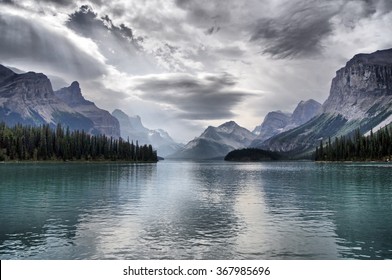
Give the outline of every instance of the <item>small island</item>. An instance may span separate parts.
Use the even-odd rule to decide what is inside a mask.
[[[252,162],[263,161],[273,161],[282,159],[282,157],[279,153],[255,148],[246,148],[244,149],[234,150],[230,152],[225,156],[224,160],[227,161]]]

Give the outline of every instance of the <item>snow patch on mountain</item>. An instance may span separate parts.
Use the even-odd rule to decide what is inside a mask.
[[[392,123],[392,115],[390,115],[390,116],[374,127],[370,130],[365,133],[364,136],[368,136],[372,133],[370,132],[373,131],[373,133],[378,131],[379,130]]]

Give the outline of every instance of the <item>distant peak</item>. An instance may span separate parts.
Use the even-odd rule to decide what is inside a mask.
[[[0,64],[0,79],[3,78],[5,78],[11,76],[15,74],[12,70]]]
[[[364,53],[356,54],[351,60],[347,62],[346,66],[350,67],[351,65],[359,63],[368,64],[384,65],[388,65],[392,64],[392,47],[391,49],[379,50],[375,52],[371,53]]]
[[[68,88],[69,90],[72,94],[74,98],[78,98],[82,97],[81,89],[79,83],[76,81],[74,81]]]
[[[304,101],[305,100],[301,100],[298,105],[298,106],[311,105],[320,105],[321,107],[321,104],[313,99],[311,99]]]
[[[123,110],[118,109],[115,109],[112,113],[112,115],[117,114],[125,115],[127,114],[122,111]]]
[[[220,127],[229,127],[238,126],[238,124],[234,121],[230,120],[232,121],[229,121],[225,123],[224,122],[221,126],[220,124]]]
[[[70,86],[70,88],[75,88],[80,89],[80,85],[78,81],[76,81],[72,82],[72,84]]]

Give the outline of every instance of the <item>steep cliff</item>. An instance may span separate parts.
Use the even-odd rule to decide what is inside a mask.
[[[81,93],[78,82],[74,82],[71,86],[54,92],[50,81],[47,76],[41,73],[30,72],[18,74],[6,67],[0,65],[0,120],[11,126],[17,124],[34,125],[49,124],[54,127],[59,123],[72,129],[79,129],[94,134],[105,134],[108,136],[120,137],[119,122],[107,112],[96,107],[93,102],[85,100]]]
[[[305,153],[312,150],[322,140],[352,133],[356,129],[360,128],[363,134],[381,124],[389,122],[392,111],[392,49],[388,49],[370,54],[359,54],[354,56],[351,60],[347,62],[346,66],[337,71],[335,76],[332,81],[329,98],[323,104],[321,114],[308,122],[292,130],[284,132],[271,138],[259,145],[260,148],[297,153]]]
[[[4,66],[0,66],[0,119],[9,125],[14,125],[18,123],[32,125],[38,125],[48,123],[54,126],[59,122],[74,129],[91,129],[93,126],[93,122],[57,98],[54,94],[50,81],[44,74],[31,72],[21,74],[17,74]]]
[[[93,126],[90,130],[86,131],[93,134],[104,134],[107,136],[120,137],[120,126],[118,120],[114,117],[107,111],[99,108],[92,102],[85,99],[82,94],[79,83],[75,81],[68,87],[63,88],[55,92],[55,96],[61,100],[66,104],[93,122]]]
[[[323,113],[336,113],[341,115],[348,120],[359,119],[370,117],[377,113],[379,109],[385,107],[391,101],[392,93],[392,49],[388,50],[380,51],[370,54],[359,54],[355,56],[342,68],[336,72],[336,76],[332,81],[330,95],[323,105]]]

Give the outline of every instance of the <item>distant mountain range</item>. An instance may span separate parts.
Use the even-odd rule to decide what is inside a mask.
[[[392,120],[392,49],[388,49],[368,54],[360,54],[356,55],[342,68],[336,72],[336,76],[333,78],[329,96],[322,106],[321,112],[316,117],[305,123],[291,130],[276,135],[262,143],[258,143],[256,147],[275,151],[288,152],[298,155],[309,153],[314,150],[321,140],[326,140],[344,135],[348,135],[359,128],[363,135],[372,129],[376,130],[382,126],[389,124]]]
[[[336,76],[332,81],[330,95],[323,105],[311,99],[307,101],[301,101],[292,113],[286,113],[279,111],[273,111],[267,114],[262,124],[254,129],[252,134],[243,128],[239,128],[234,122],[225,123],[217,128],[210,127],[200,136],[191,141],[179,152],[172,156],[179,158],[190,158],[201,159],[222,157],[223,154],[231,150],[251,147],[287,153],[294,157],[309,156],[320,142],[328,139],[345,135],[349,135],[359,128],[364,135],[372,129],[376,130],[392,122],[392,48],[368,54],[357,54],[342,68],[336,72]],[[244,133],[243,141],[235,141],[236,137],[229,133],[220,133],[222,129],[227,131],[227,127],[234,127]]]
[[[110,113],[97,107],[91,102],[86,100],[82,97],[80,88],[78,83],[74,82],[70,87],[54,92],[50,81],[44,74],[31,72],[18,74],[0,64],[0,120],[9,125],[14,125],[18,123],[29,125],[51,124],[53,127],[59,123],[72,129],[81,129],[93,134],[106,134],[107,136],[120,137],[120,132],[119,123]]]
[[[256,127],[253,133],[257,134],[256,139],[250,145],[256,147],[261,144],[266,140],[276,135],[294,128],[299,126],[305,123],[314,117],[320,112],[321,108],[321,104],[311,98],[310,100],[300,102],[292,113],[284,113],[280,111],[273,111],[267,114],[262,124]]]
[[[222,158],[229,152],[233,150],[248,147],[255,138],[257,136],[245,128],[239,126],[238,124],[233,121],[229,121],[217,127],[210,126],[198,137],[186,144],[185,147],[174,154],[169,156],[169,158],[196,159],[205,159]]]
[[[230,151],[249,147],[288,153],[296,157],[308,155],[323,141],[352,133],[359,128],[364,135],[372,129],[376,130],[392,122],[392,48],[368,54],[356,54],[344,67],[337,71],[332,81],[329,97],[322,105],[314,100],[301,101],[292,113],[284,113],[280,111],[272,111],[265,116],[264,121],[251,132],[232,121],[227,122],[217,127],[210,126],[200,135],[184,146],[175,142],[165,131],[158,129],[154,130],[144,127],[139,116],[130,116],[119,110],[115,110],[112,114],[97,107],[93,102],[86,100],[83,96],[78,82],[74,82],[68,87],[53,91],[50,80],[44,74],[31,72],[25,73],[16,73],[9,68],[0,65],[0,120],[12,125],[19,123],[33,125],[48,123],[55,126],[58,122],[73,129],[82,129],[93,134],[105,134],[109,136],[128,138],[141,144],[152,144],[160,156],[171,158],[198,159],[222,158]]]
[[[296,108],[293,113],[284,113],[280,111],[275,111],[268,113],[261,125],[255,128],[253,132],[241,127],[233,121],[227,122],[217,127],[210,126],[198,137],[186,144],[184,148],[180,150],[176,153],[168,156],[171,158],[202,159],[223,158],[231,151],[237,149],[242,149],[262,143],[269,138],[282,132],[298,126],[310,119],[314,117],[321,108],[321,104],[313,100],[309,100],[305,102],[301,101]]]
[[[43,124],[49,124],[53,127],[60,123],[65,127],[67,126],[72,130],[84,130],[91,134],[103,134],[117,138],[121,136],[125,139],[128,138],[134,142],[138,141],[140,145],[151,144],[155,149],[159,149],[159,155],[164,156],[171,154],[184,146],[177,143],[170,137],[168,133],[160,129],[155,130],[151,130],[144,127],[139,116],[130,117],[120,110],[115,110],[112,115],[108,111],[98,108],[93,102],[86,100],[83,96],[79,83],[76,81],[69,86],[53,91],[51,82],[45,74],[30,72],[26,73],[14,68],[10,68],[0,65],[0,120],[11,126],[20,123],[20,124],[37,126]]]
[[[113,116],[118,119],[121,129],[121,137],[125,139],[129,138],[131,142],[132,141],[137,141],[144,144],[151,144],[158,151],[158,155],[162,157],[166,157],[166,156],[174,153],[183,147],[183,145],[175,142],[165,130],[159,129],[154,130],[146,128],[142,123],[140,116],[129,116],[121,110],[117,109],[112,112]]]

